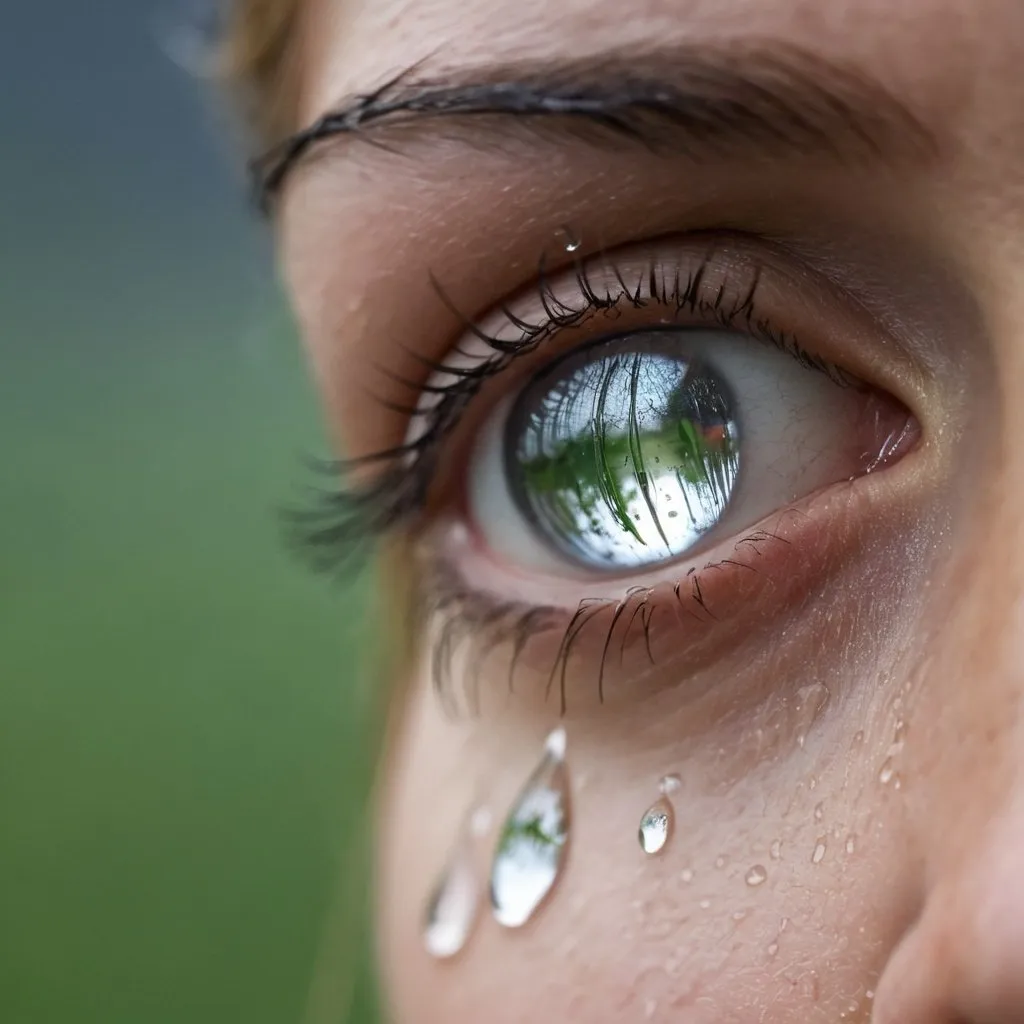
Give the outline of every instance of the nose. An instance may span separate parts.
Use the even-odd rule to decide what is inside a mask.
[[[984,834],[962,844],[963,853],[958,864],[940,879],[927,897],[920,917],[895,950],[882,975],[876,995],[873,1024],[1024,1024],[1024,777],[1012,788],[1009,805],[990,823]]]

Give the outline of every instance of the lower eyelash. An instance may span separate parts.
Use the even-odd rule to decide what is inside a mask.
[[[416,356],[426,370],[444,374],[450,379],[442,385],[425,385],[389,373],[392,379],[419,397],[427,394],[436,398],[427,410],[382,403],[399,412],[419,418],[424,428],[412,441],[356,459],[315,463],[314,468],[331,479],[331,487],[314,489],[305,506],[284,513],[287,539],[314,569],[340,575],[361,559],[371,541],[414,522],[426,504],[444,444],[484,384],[562,330],[577,328],[598,315],[613,316],[623,305],[642,310],[653,303],[681,312],[699,313],[718,326],[731,329],[742,323],[751,335],[778,348],[809,369],[821,372],[840,387],[859,386],[859,381],[840,367],[804,349],[793,336],[775,329],[769,320],[756,314],[760,270],[754,269],[746,281],[720,280],[716,286],[706,282],[717,251],[713,244],[684,282],[677,271],[671,279],[655,256],[632,287],[615,264],[607,261],[618,290],[596,291],[588,275],[588,262],[577,261],[574,271],[581,305],[569,306],[554,293],[542,258],[537,273],[537,288],[545,318],[534,324],[524,320],[503,305],[502,316],[518,337],[506,340],[463,317],[434,278],[430,277],[442,302],[463,320],[467,330],[494,353],[473,366],[458,368]]]
[[[596,641],[600,649],[595,682],[598,701],[603,704],[605,684],[617,664],[621,666],[627,649],[642,641],[643,653],[653,668],[657,663],[653,649],[653,621],[659,600],[704,628],[720,621],[705,595],[709,575],[730,567],[762,576],[765,572],[755,564],[766,543],[790,544],[789,540],[763,528],[747,534],[735,543],[732,556],[688,569],[682,578],[664,587],[631,587],[621,599],[584,597],[574,610],[506,601],[466,586],[452,569],[436,558],[429,558],[425,571],[417,578],[416,619],[409,625],[413,634],[429,645],[429,663],[433,687],[448,714],[479,713],[485,663],[502,648],[508,649],[507,687],[510,694],[516,693],[516,678],[522,657],[531,640],[550,634],[557,646],[544,683],[545,702],[557,695],[559,711],[564,717],[568,708],[568,676],[570,663],[579,649]]]

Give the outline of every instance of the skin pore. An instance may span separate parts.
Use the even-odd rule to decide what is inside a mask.
[[[379,795],[378,922],[385,993],[397,1024],[457,1021],[608,1021],[992,1024],[1024,1020],[1024,752],[1020,708],[1024,685],[1024,123],[1024,9],[1018,0],[717,0],[560,0],[308,0],[301,17],[300,129],[338,111],[336,125],[292,162],[273,201],[284,273],[338,444],[357,458],[401,445],[435,364],[483,343],[471,324],[503,324],[502,304],[531,324],[546,314],[544,295],[579,293],[579,266],[617,267],[630,288],[652,278],[643,302],[563,328],[483,383],[440,444],[416,506],[384,538],[397,581],[428,614],[385,622],[399,647],[406,629],[416,633],[396,693]],[[684,283],[703,265],[701,293],[672,323],[712,327],[725,293],[737,308],[756,279],[757,316],[911,412],[915,441],[874,472],[852,471],[720,536],[696,557],[613,577],[582,577],[553,562],[525,568],[483,543],[467,512],[466,479],[495,411],[556,357],[599,335],[661,324],[669,276],[648,266],[681,268]],[[556,725],[567,730],[573,829],[566,871],[548,903],[523,930],[503,930],[485,913],[458,959],[438,963],[422,949],[422,909],[470,807],[483,801],[501,821]],[[513,669],[509,642],[486,645],[487,607],[509,599],[549,609],[552,631],[529,639]],[[674,838],[656,859],[639,851],[636,824],[668,772],[680,774]],[[650,630],[619,634],[598,694],[611,613],[633,585],[650,589]],[[551,665],[575,608],[584,598],[605,601],[551,688]],[[448,614],[467,620],[440,682],[431,649]],[[436,600],[452,573],[471,599]],[[494,832],[476,850],[486,874]],[[682,603],[669,600],[678,579],[689,580]]]

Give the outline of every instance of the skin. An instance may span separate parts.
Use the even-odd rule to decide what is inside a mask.
[[[991,1024],[1024,1020],[1024,650],[1024,75],[1024,9],[1018,0],[771,0],[639,0],[625,8],[608,0],[348,0],[309,0],[305,14],[302,123],[424,58],[435,77],[505,58],[556,60],[623,47],[788,46],[815,54],[883,87],[937,142],[929,156],[844,164],[793,155],[696,163],[627,146],[602,155],[563,134],[468,147],[457,132],[429,129],[390,151],[348,140],[303,163],[289,179],[278,213],[282,264],[334,433],[349,452],[368,453],[400,440],[408,424],[371,397],[389,393],[379,365],[415,373],[403,348],[442,358],[464,331],[429,283],[432,272],[459,308],[481,316],[527,284],[560,225],[571,224],[590,250],[714,229],[785,240],[763,300],[843,364],[902,401],[920,422],[920,444],[888,469],[796,504],[804,518],[772,518],[787,555],[764,549],[770,583],[709,582],[708,600],[721,612],[704,630],[671,616],[653,635],[656,667],[646,666],[632,642],[602,704],[596,697],[592,636],[569,673],[566,715],[544,695],[544,644],[533,648],[510,695],[506,651],[489,656],[476,682],[480,711],[448,713],[437,699],[422,642],[399,675],[379,794],[378,920],[385,991],[398,1024],[457,1021],[609,1021]],[[437,963],[421,947],[422,908],[470,806],[482,800],[501,816],[538,760],[544,735],[561,721],[568,733],[574,824],[567,872],[547,905],[524,930],[504,931],[485,914],[458,960]],[[667,771],[681,774],[674,839],[657,859],[642,856],[635,827]],[[468,449],[490,410],[485,401],[469,413],[442,465],[429,516],[443,524]],[[625,585],[516,577],[527,598],[572,605],[592,591],[614,598]],[[424,532],[418,528],[389,539],[398,590],[415,584]],[[463,549],[459,565],[478,585],[500,594],[513,585],[507,567]],[[491,384],[496,398],[517,388],[513,373]],[[485,873],[494,834],[474,848]],[[766,868],[766,882],[747,884],[752,867]]]

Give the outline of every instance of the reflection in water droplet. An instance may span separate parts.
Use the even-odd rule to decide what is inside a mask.
[[[670,838],[674,822],[674,812],[671,804],[666,798],[661,797],[645,812],[641,820],[639,830],[639,843],[646,854],[657,854],[663,849]]]
[[[564,729],[557,729],[548,736],[543,757],[516,800],[504,823],[492,864],[490,886],[492,910],[496,921],[507,927],[519,927],[528,921],[545,900],[561,874],[567,849],[570,826],[568,774],[565,762],[566,738]]]
[[[759,886],[765,882],[768,876],[765,868],[761,865],[755,865],[749,869],[745,877],[746,885],[753,887]]]
[[[474,865],[470,838],[478,833],[481,811],[477,810],[463,827],[456,843],[427,903],[423,928],[423,942],[429,954],[440,959],[452,957],[462,949],[477,919],[480,901],[481,887]]]
[[[895,771],[891,759],[887,758],[882,765],[878,777],[880,784],[887,785],[892,781]]]
[[[814,849],[811,860],[815,864],[820,863],[824,858],[826,851],[826,843],[823,839],[819,839]]]
[[[667,774],[659,781],[659,790],[662,795],[667,796],[679,790],[682,784],[681,776],[677,774]]]
[[[581,246],[581,240],[571,228],[567,226],[563,226],[558,233],[565,251],[569,253],[573,253],[579,250]]]

